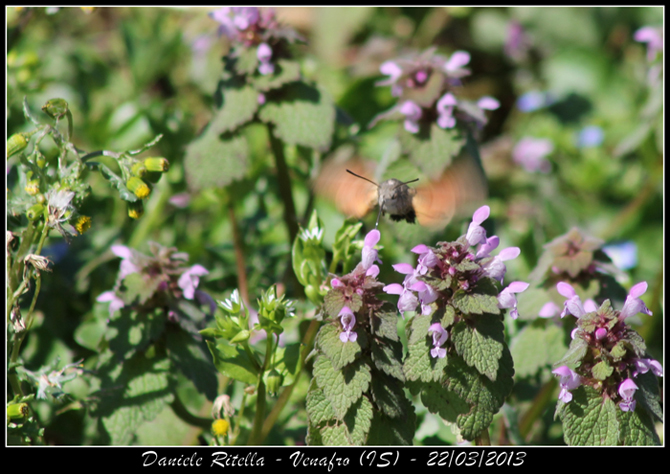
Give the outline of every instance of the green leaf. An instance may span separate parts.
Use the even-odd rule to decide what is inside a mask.
[[[330,361],[325,356],[319,355],[314,363],[313,372],[315,378],[318,385],[323,391],[327,399],[331,404],[337,418],[342,419],[349,407],[359,399],[363,393],[367,391],[371,380],[371,374],[369,366],[364,363],[359,359],[353,363],[345,367],[341,372],[334,369]]]
[[[254,76],[249,78],[250,82],[257,91],[265,92],[277,89],[288,83],[292,82],[299,81],[301,76],[300,69],[300,64],[297,62],[284,59],[279,59],[276,63],[275,71],[273,74]]]
[[[364,346],[367,346],[367,334],[363,331],[358,331],[358,337],[356,341],[343,343],[338,336],[342,331],[340,327],[332,324],[325,324],[320,329],[316,339],[317,346],[330,361],[335,370],[340,370],[345,366],[355,361],[360,355]]]
[[[466,414],[470,411],[470,407],[468,403],[456,393],[445,388],[441,383],[435,382],[431,382],[423,385],[421,389],[421,400],[424,405],[430,412],[438,415],[449,423],[457,423],[458,416]]]
[[[391,418],[378,411],[374,411],[371,427],[366,445],[375,446],[408,446],[412,444],[416,427],[416,416],[413,410],[407,419],[401,420]]]
[[[323,90],[300,82],[294,82],[284,87],[277,93],[282,95],[280,101],[269,100],[260,110],[259,117],[263,122],[272,123],[274,127],[273,133],[285,143],[293,145],[300,145],[323,151],[329,148],[334,130],[335,114],[335,107],[327,93]]]
[[[663,409],[661,405],[661,398],[659,392],[659,382],[655,375],[651,372],[646,372],[648,373],[638,375],[635,380],[638,387],[638,389],[635,394],[635,398],[641,406],[647,409],[649,413],[656,417],[659,421],[663,421]]]
[[[233,346],[229,345],[224,341],[219,340],[218,342],[207,341],[207,345],[214,359],[214,364],[219,371],[225,375],[250,385],[256,385],[258,378],[258,371],[257,366],[246,352],[237,346]]]
[[[374,409],[371,402],[366,397],[362,397],[350,408],[344,419],[347,430],[346,436],[350,445],[359,446],[366,444],[366,440],[371,426],[374,413]],[[330,442],[328,445],[332,445]]]
[[[502,356],[504,345],[503,324],[499,317],[491,315],[485,315],[480,317],[471,317],[467,324],[464,320],[457,323],[451,333],[451,337],[457,352],[467,364],[475,368],[490,379],[494,381],[498,371],[499,360]]]
[[[402,361],[403,349],[402,344],[398,341],[391,341],[383,339],[376,339],[372,344],[371,358],[376,368],[402,382],[406,381],[405,380]]]
[[[300,355],[302,347],[300,343],[293,343],[277,349],[275,353],[275,369],[283,375],[283,382],[282,386],[292,385],[302,368],[302,365]]]
[[[399,138],[404,152],[409,154],[411,161],[422,170],[423,173],[428,176],[440,176],[445,169],[460,152],[465,144],[466,140],[457,129],[442,130],[437,124],[433,123],[430,128],[430,133],[427,137],[419,134],[412,134],[402,129],[399,135]]]
[[[457,424],[464,439],[472,440],[490,425],[494,415],[499,411],[512,389],[514,372],[512,357],[505,345],[500,361],[499,369],[494,380],[488,378],[467,365],[463,359],[456,355],[450,356],[444,378],[445,388],[453,391],[471,406],[470,412],[457,416]]]
[[[405,395],[402,384],[397,380],[379,372],[375,372],[371,384],[371,394],[376,406],[389,418],[398,418],[404,420],[408,418],[413,411],[413,407]]]
[[[563,423],[564,436],[566,443],[572,446],[614,446],[618,444],[620,425],[617,414],[620,410],[610,398],[603,399],[602,395],[591,387],[587,387],[582,385],[571,392],[574,398],[568,403],[558,402],[557,413]]]
[[[377,336],[393,341],[399,341],[397,325],[398,323],[398,313],[394,311],[389,312],[380,312],[374,313],[371,319],[372,333]]]
[[[614,369],[604,360],[599,362],[592,368],[591,372],[594,378],[598,380],[604,381],[613,373]]]
[[[419,380],[426,382],[437,381],[441,379],[443,375],[443,371],[447,364],[448,356],[443,359],[430,357],[430,351],[432,347],[432,340],[427,333],[431,323],[431,317],[426,315],[416,315],[407,323],[408,341],[408,352],[403,367],[404,374],[407,379],[413,381]]]
[[[227,132],[231,132],[252,119],[259,107],[259,94],[252,86],[245,86],[237,88],[224,88],[222,92],[223,103],[221,107],[211,121],[208,132],[219,134]]]
[[[466,315],[478,314],[479,315],[486,313],[493,315],[500,314],[500,310],[498,307],[498,301],[496,296],[477,293],[471,293],[461,289],[457,290],[452,297],[452,303],[455,308]]]
[[[109,349],[122,359],[126,359],[130,357],[137,351],[142,351],[163,332],[165,327],[166,317],[162,308],[155,309],[150,312],[123,308],[117,312],[107,325],[117,331],[109,333]]]
[[[191,335],[184,331],[174,327],[168,327],[166,344],[169,357],[175,367],[181,371],[185,377],[192,381],[198,391],[206,396],[209,400],[213,401],[217,395],[218,382],[216,376],[215,368],[213,364],[209,353],[205,344],[194,339]]]
[[[306,410],[309,418],[310,426],[315,426],[326,423],[335,417],[335,413],[330,403],[316,383],[316,379],[312,379],[306,398]]]
[[[621,444],[625,446],[653,446],[661,445],[660,439],[656,431],[653,421],[649,415],[645,410],[637,409],[632,412],[624,412],[618,409],[617,412],[621,430],[620,437]]]
[[[198,191],[210,188],[219,188],[224,187],[232,182],[245,176],[248,169],[248,161],[249,149],[246,137],[242,134],[231,136],[220,137],[217,131],[210,124],[204,133],[193,141],[187,146],[184,161],[187,182],[191,190]]]
[[[561,358],[561,357],[568,349],[565,343],[565,334],[562,329],[554,324],[550,324],[545,327],[530,325],[523,328],[512,340],[510,349],[515,363],[515,369],[516,375],[520,377],[533,376],[542,368],[551,368],[553,363]]]
[[[111,353],[103,357],[103,362],[98,371],[102,378],[99,392],[100,402],[93,415],[100,417],[113,445],[128,445],[132,443],[139,426],[154,419],[174,398],[171,382],[171,362],[164,354],[155,354],[152,358],[143,352],[139,352],[122,364],[118,364]]]
[[[99,162],[87,162],[87,165],[94,168],[98,168],[104,178],[108,180],[117,190],[121,198],[129,202],[135,202],[140,199],[126,187],[125,181],[105,165]]]

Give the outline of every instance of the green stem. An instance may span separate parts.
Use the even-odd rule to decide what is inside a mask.
[[[164,216],[164,208],[169,199],[170,195],[166,188],[168,185],[166,179],[161,179],[154,189],[153,197],[145,208],[145,214],[138,222],[129,241],[128,246],[131,248],[137,248],[145,241],[151,230],[160,228],[160,222]]]
[[[213,420],[211,419],[196,416],[190,413],[179,397],[175,394],[174,400],[170,405],[173,411],[178,418],[191,425],[207,430],[211,429],[211,427]]]
[[[266,340],[266,351],[263,366],[259,372],[258,378],[257,389],[256,410],[251,433],[248,440],[248,445],[258,445],[261,443],[260,436],[265,415],[266,403],[266,389],[263,378],[263,375],[270,366],[271,361],[274,351],[274,333],[268,333]]]
[[[545,383],[534,399],[529,409],[521,418],[519,422],[519,431],[521,436],[525,441],[535,421],[541,416],[550,400],[551,400],[556,387],[556,379],[552,377],[547,383]]]
[[[274,136],[274,128],[270,123],[268,130],[272,152],[274,154],[277,171],[279,186],[279,193],[284,205],[284,217],[289,233],[290,242],[294,241],[299,231],[294,201],[292,195],[292,191],[291,182],[285,157],[284,152],[283,142]]]
[[[231,222],[233,235],[233,243],[235,254],[237,271],[238,285],[240,295],[245,306],[249,307],[249,302],[248,287],[246,275],[246,268],[244,256],[244,243],[239,230],[236,217],[233,203],[229,196],[225,196],[226,202],[228,208],[229,218]]]
[[[295,387],[299,381],[301,372],[298,372],[293,383],[284,389],[274,405],[264,423],[258,439],[259,444],[263,443],[272,428],[276,422],[282,410],[287,403]],[[303,348],[300,359],[300,366],[302,366],[307,356],[311,351],[317,331],[320,325],[318,320],[312,320],[303,338]]]

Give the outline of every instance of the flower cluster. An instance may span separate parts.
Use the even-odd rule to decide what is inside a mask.
[[[559,385],[561,390],[558,398],[566,404],[572,400],[571,391],[582,385],[588,385],[602,392],[604,396],[619,400],[619,407],[624,411],[633,411],[635,407],[634,395],[638,387],[633,380],[640,374],[644,374],[651,370],[656,376],[662,376],[662,367],[658,361],[646,357],[644,344],[637,335],[625,324],[626,319],[639,313],[652,314],[640,297],[646,292],[647,282],[640,282],[632,287],[621,310],[614,310],[608,299],[598,308],[595,302],[591,300],[582,301],[572,286],[562,281],[557,286],[558,293],[566,298],[561,318],[569,314],[577,318],[577,326],[572,333],[571,350],[583,349],[583,359],[578,362],[578,368],[574,371],[566,365],[559,366],[552,372],[560,377]]]
[[[98,296],[97,302],[108,302],[110,318],[120,309],[137,303],[146,308],[166,307],[168,319],[177,321],[183,313],[179,307],[178,302],[183,299],[194,301],[202,305],[206,305],[212,314],[215,309],[216,305],[213,299],[206,293],[198,289],[201,277],[209,273],[204,267],[198,264],[190,266],[185,265],[188,255],[173,248],[168,248],[153,243],[150,245],[153,256],[148,256],[122,245],[114,245],[110,248],[114,254],[122,259],[114,290],[106,291]],[[124,292],[121,287],[133,286],[131,293],[135,295],[142,295],[141,301],[126,301]],[[129,277],[133,277],[132,283],[128,281]]]
[[[332,277],[331,282],[332,291],[328,294],[328,301],[337,301],[336,306],[342,305],[337,314],[343,331],[339,335],[341,342],[355,342],[358,336],[354,329],[357,322],[355,312],[361,313],[365,310],[379,308],[383,303],[376,298],[375,294],[382,285],[375,280],[380,271],[375,262],[382,263],[378,256],[378,252],[375,248],[380,239],[380,232],[375,228],[367,234],[364,241],[360,263],[356,266],[352,272],[341,277]]]
[[[446,305],[458,291],[466,295],[474,295],[479,284],[485,279],[493,280],[497,284],[502,284],[506,270],[505,261],[515,258],[521,253],[518,247],[512,247],[501,250],[495,257],[489,254],[499,246],[499,239],[496,235],[487,238],[486,231],[481,225],[489,216],[490,210],[488,206],[483,206],[476,211],[466,234],[454,242],[440,242],[435,249],[422,244],[416,246],[411,250],[418,255],[416,267],[406,263],[393,265],[394,269],[405,276],[403,284],[393,283],[382,288],[387,294],[399,295],[397,306],[403,317],[409,311],[427,315],[433,314],[437,308]],[[524,291],[529,285],[524,282],[513,282],[496,295],[497,309],[511,309],[510,314],[513,319],[517,317],[517,302],[515,294]],[[448,335],[445,329],[435,322],[429,329],[433,336],[434,347],[430,354],[435,358],[445,356],[440,347],[447,339]]]
[[[495,98],[484,96],[474,103],[457,97],[454,93],[456,87],[462,85],[461,79],[471,73],[465,66],[470,62],[470,54],[464,51],[456,51],[448,58],[434,53],[434,49],[430,49],[422,54],[411,58],[405,58],[386,61],[380,67],[380,72],[389,77],[377,83],[378,86],[391,86],[391,94],[399,99],[397,105],[390,110],[379,115],[373,122],[399,113],[404,119],[404,128],[411,133],[418,133],[421,122],[435,122],[441,129],[450,129],[455,127],[457,118],[468,121],[473,121],[483,126],[487,120],[484,111],[497,109],[500,104]]]

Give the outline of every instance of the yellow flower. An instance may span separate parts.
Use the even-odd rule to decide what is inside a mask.
[[[212,424],[212,433],[216,436],[222,436],[226,434],[229,428],[229,422],[224,419],[216,419]]]
[[[77,231],[81,234],[82,234],[91,228],[91,218],[88,216],[82,215],[77,218],[77,219],[75,223],[75,227]]]

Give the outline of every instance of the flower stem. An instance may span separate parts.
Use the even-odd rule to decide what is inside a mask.
[[[236,217],[233,203],[229,196],[226,196],[226,203],[228,208],[229,218],[231,222],[233,235],[233,244],[235,252],[236,263],[237,271],[238,287],[242,300],[247,307],[249,307],[249,303],[248,286],[246,274],[246,268],[244,256],[243,240],[240,233]]]

